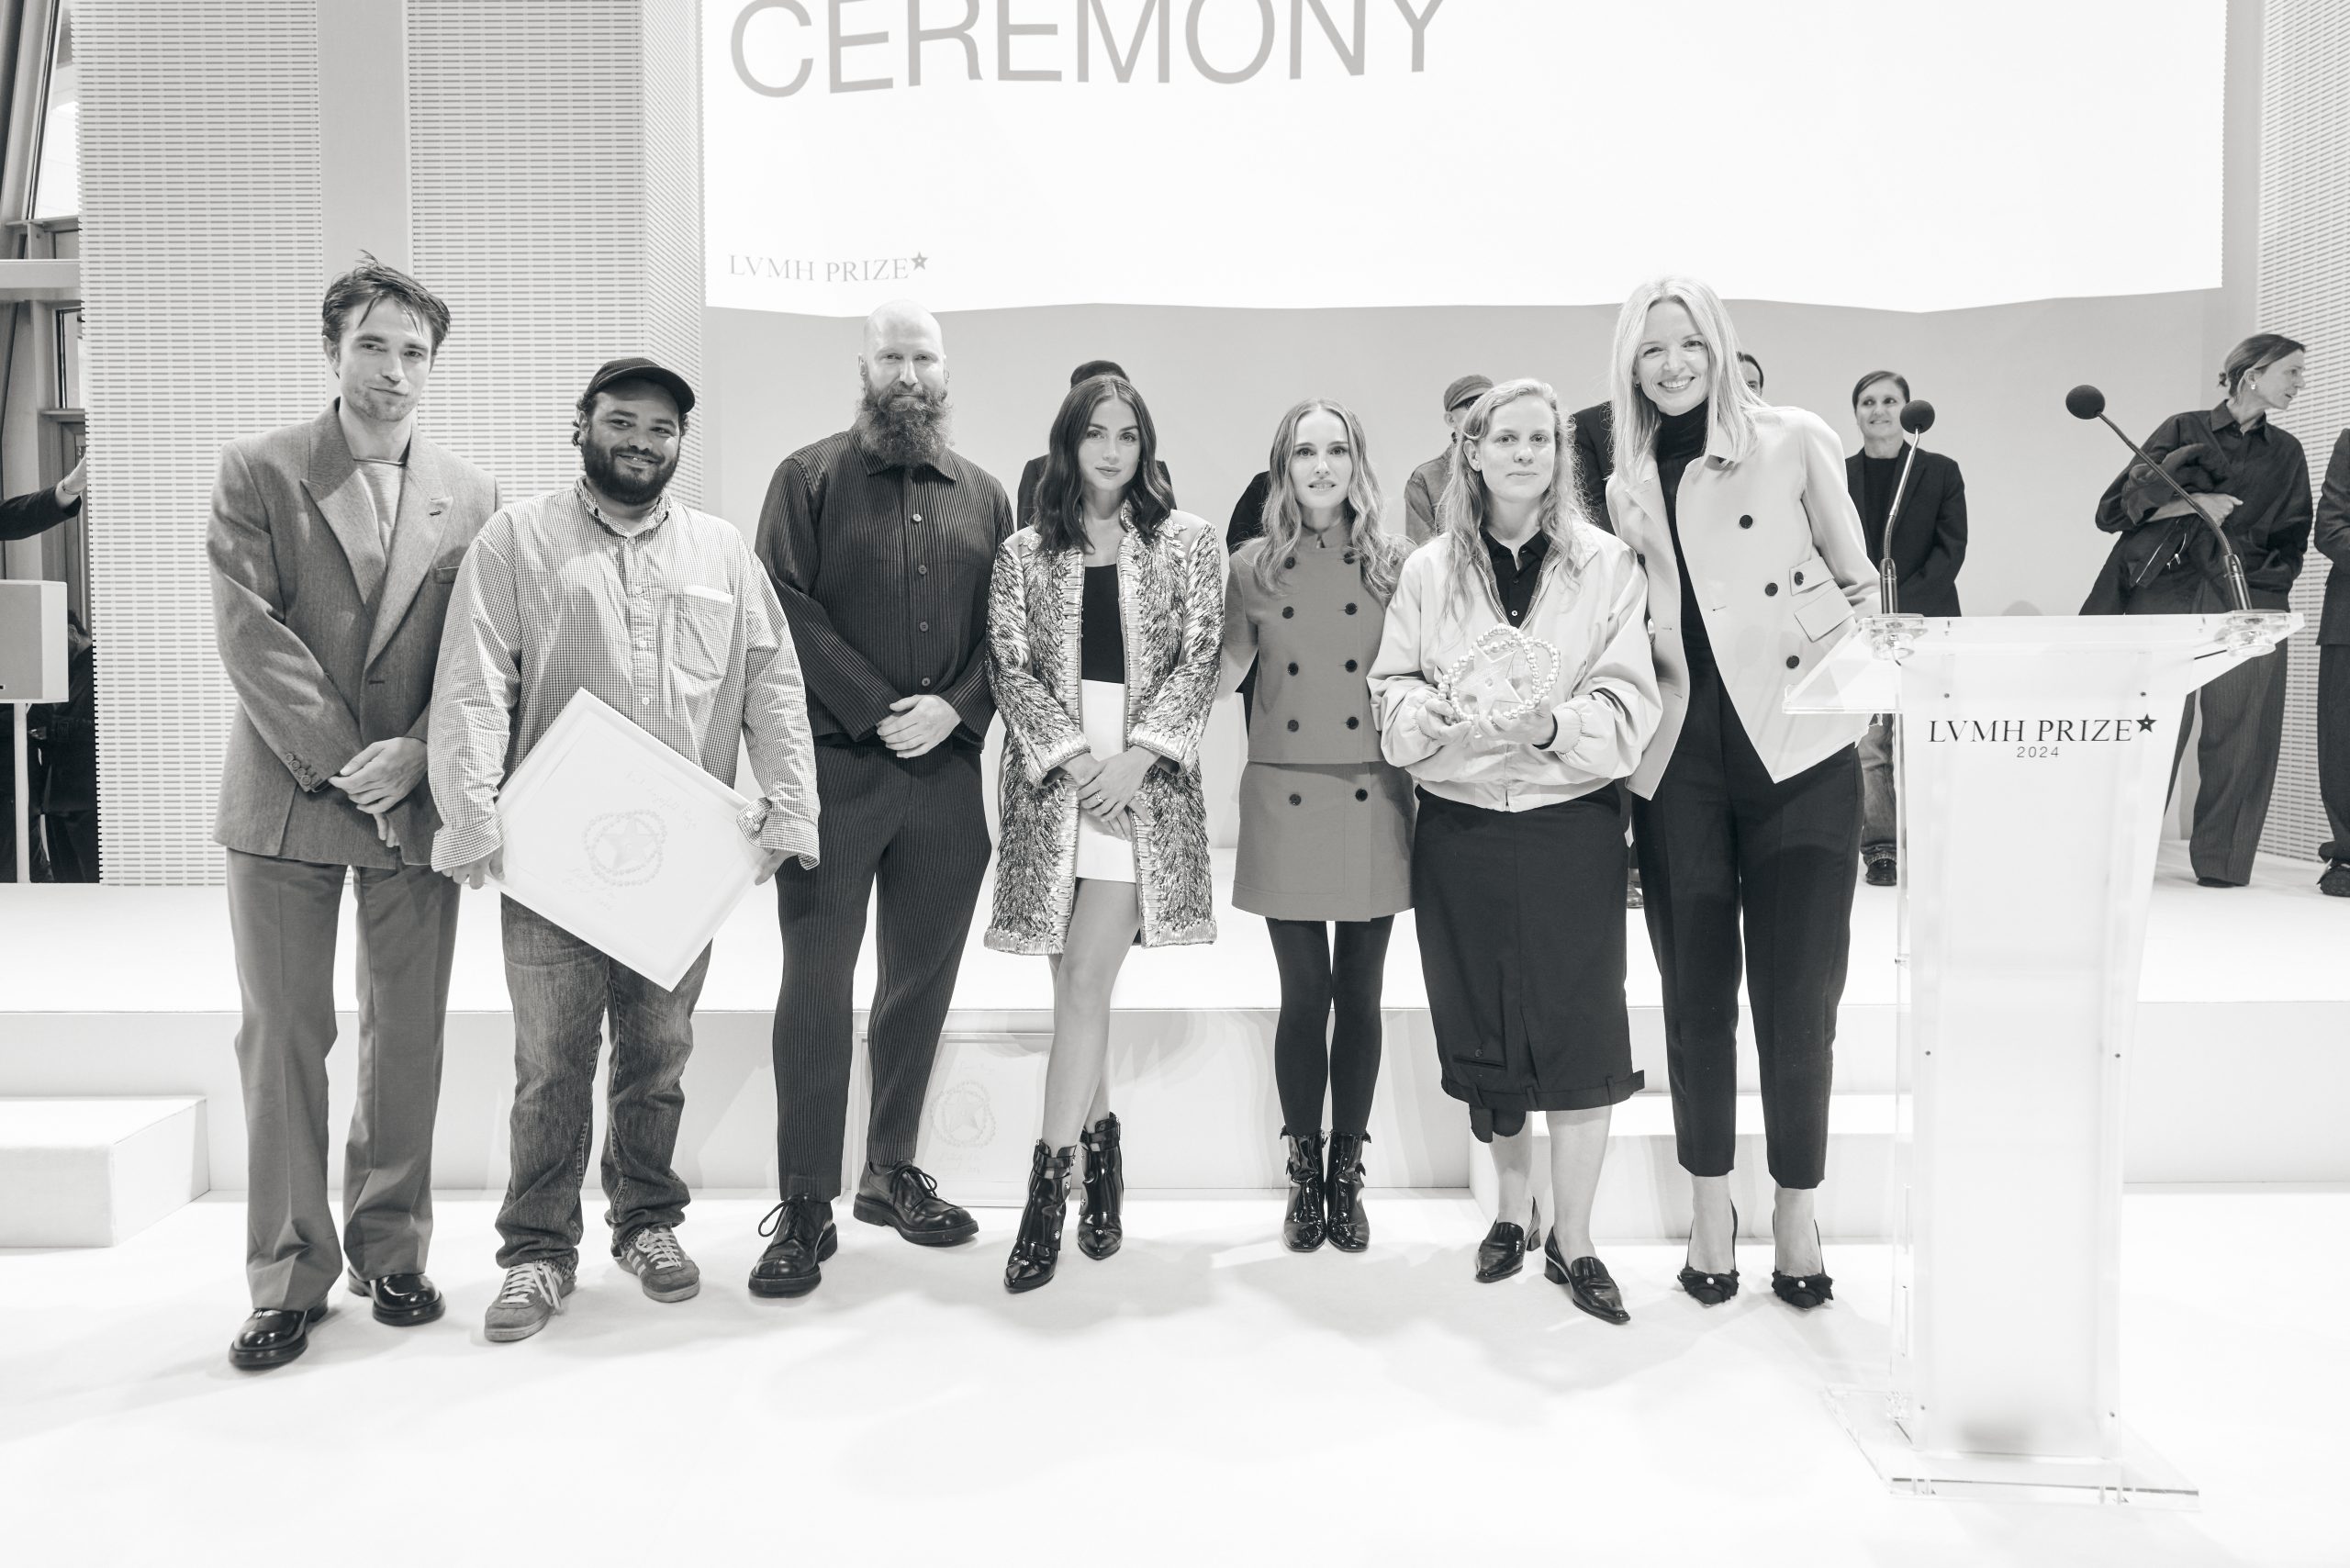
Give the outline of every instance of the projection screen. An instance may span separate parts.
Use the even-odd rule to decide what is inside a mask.
[[[704,0],[702,42],[707,300],[715,306],[839,316],[906,292],[942,310],[1093,303],[1259,308],[1589,304],[1618,299],[1638,279],[1665,270],[1697,274],[1730,297],[1926,311],[2039,298],[2188,290],[2219,284],[2224,21],[2222,0],[1994,0],[1906,5],[1872,0],[1702,0],[1632,5],[1571,0]]]

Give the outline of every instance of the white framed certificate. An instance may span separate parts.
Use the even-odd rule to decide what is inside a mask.
[[[665,988],[674,988],[755,881],[762,854],[738,823],[753,803],[581,689],[509,779],[498,803],[503,841],[501,883],[507,895]]]

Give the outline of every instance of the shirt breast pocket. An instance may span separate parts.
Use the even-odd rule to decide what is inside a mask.
[[[714,682],[724,675],[732,647],[734,610],[733,597],[722,590],[688,585],[669,591],[663,609],[663,630],[666,661],[678,675],[703,682]]]

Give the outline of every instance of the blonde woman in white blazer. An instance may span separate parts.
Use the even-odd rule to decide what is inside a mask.
[[[1738,375],[1738,343],[1726,309],[1704,283],[1667,277],[1637,289],[1619,314],[1610,373],[1615,466],[1606,495],[1616,531],[1645,570],[1662,718],[1629,782],[1649,928],[1662,978],[1668,1060],[1680,1161],[1693,1178],[1694,1224],[1682,1286],[1708,1306],[1738,1291],[1729,1182],[1734,1152],[1739,980],[1743,963],[1755,1025],[1769,1167],[1775,1184],[1774,1293],[1805,1309],[1831,1298],[1813,1211],[1824,1163],[1836,1014],[1843,988],[1858,854],[1860,785],[1855,745],[1867,716],[1796,716],[1784,711],[1784,694],[1850,630],[1874,581],[1835,434],[1813,413],[1763,404]]]

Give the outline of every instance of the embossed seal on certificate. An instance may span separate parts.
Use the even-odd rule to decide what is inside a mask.
[[[1559,651],[1547,641],[1505,625],[1495,625],[1480,635],[1466,654],[1445,670],[1438,683],[1438,694],[1463,718],[1487,728],[1527,716],[1547,701],[1560,666]]]

